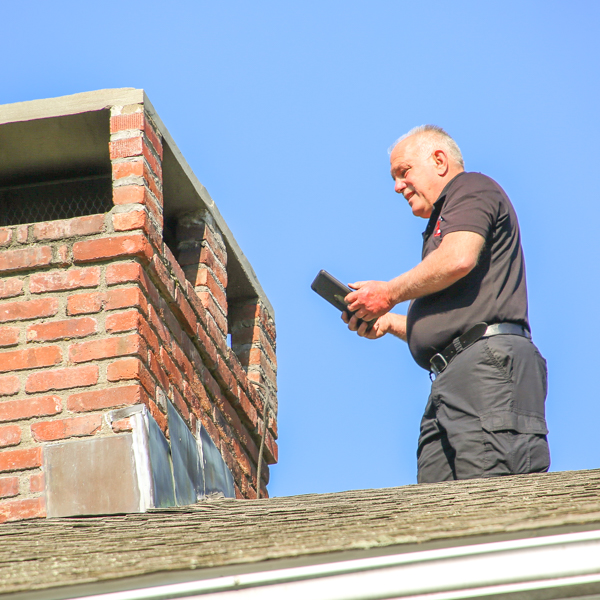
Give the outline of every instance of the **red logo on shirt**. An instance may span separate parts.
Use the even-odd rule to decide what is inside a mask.
[[[444,220],[440,217],[437,221],[434,232],[434,237],[440,237],[441,235],[441,222]]]

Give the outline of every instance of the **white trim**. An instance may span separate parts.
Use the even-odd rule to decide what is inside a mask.
[[[413,600],[454,600],[552,588],[557,590],[585,584],[597,584],[600,591],[600,531],[592,531],[417,552],[237,575],[93,596],[89,600],[131,600],[199,597],[203,600],[259,600],[368,600],[378,598],[396,598],[410,595]]]

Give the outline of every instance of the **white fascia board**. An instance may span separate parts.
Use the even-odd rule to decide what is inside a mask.
[[[576,598],[576,587],[586,586],[586,593],[600,591],[600,531],[585,532],[409,553],[223,577],[87,597],[93,600],[160,600],[168,598],[183,598],[203,600],[348,600],[369,600],[410,596],[414,600],[453,600],[520,593],[528,597],[536,591],[553,589],[552,599],[563,597],[563,593]]]

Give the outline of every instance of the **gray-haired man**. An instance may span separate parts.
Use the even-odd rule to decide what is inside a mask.
[[[439,127],[428,125],[413,129],[395,143],[389,159],[396,192],[404,195],[414,215],[429,220],[424,237],[422,260],[416,267],[388,282],[363,281],[350,285],[355,290],[346,297],[354,316],[342,318],[359,335],[373,340],[390,333],[408,342],[411,353],[418,364],[436,375],[421,424],[418,452],[418,482],[427,482],[547,471],[550,463],[544,407],[547,388],[546,362],[531,341],[528,318],[525,268],[517,218],[509,199],[497,183],[482,174],[465,172],[462,156],[454,140]],[[407,316],[388,312],[397,304],[411,299]],[[365,322],[376,318],[375,324],[368,332]]]

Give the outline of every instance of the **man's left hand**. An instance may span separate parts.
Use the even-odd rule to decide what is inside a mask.
[[[387,313],[395,306],[391,294],[390,283],[382,281],[360,281],[349,285],[350,288],[357,290],[347,295],[345,299],[348,304],[348,309],[354,313],[357,318],[367,321],[377,318]]]

